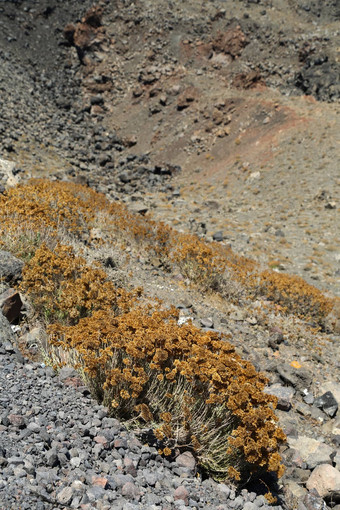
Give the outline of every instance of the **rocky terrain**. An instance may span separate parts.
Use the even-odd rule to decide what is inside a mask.
[[[117,201],[124,201],[132,211],[167,223],[182,232],[194,232],[207,241],[215,240],[273,270],[299,275],[329,295],[340,295],[339,208],[339,23],[340,11],[338,1],[269,0],[245,1],[106,1],[90,11],[91,1],[1,1],[0,6],[0,163],[1,191],[33,176],[84,183]],[[11,317],[12,328],[1,318],[0,355],[1,403],[0,414],[0,508],[166,509],[171,508],[252,509],[268,507],[263,495],[268,484],[278,497],[278,506],[289,510],[340,508],[339,412],[340,392],[339,328],[316,331],[296,317],[264,317],[258,301],[245,308],[184,285],[180,275],[169,276],[159,261],[133,258],[128,268],[119,265],[119,254],[102,252],[96,258],[114,256],[121,282],[143,286],[146,292],[178,307],[183,317],[191,317],[198,326],[228,334],[240,353],[270,378],[269,390],[280,398],[277,413],[289,440],[282,453],[287,472],[276,486],[270,479],[236,493],[234,488],[203,477],[191,454],[185,453],[169,462],[90,399],[88,391],[71,368],[56,374],[36,354],[38,331]],[[3,253],[0,259],[0,275],[7,277],[0,302],[6,303],[8,290],[20,276],[21,265],[14,280]],[[16,345],[32,359],[23,358]]]

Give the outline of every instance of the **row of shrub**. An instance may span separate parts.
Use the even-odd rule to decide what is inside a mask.
[[[255,271],[255,264],[236,257],[233,253],[194,237],[178,234],[167,225],[159,225],[142,217],[132,215],[121,204],[108,202],[105,197],[85,187],[70,183],[36,180],[13,188],[0,197],[0,244],[26,260],[20,289],[30,296],[39,317],[44,319],[50,338],[50,354],[64,360],[70,360],[83,373],[96,396],[109,407],[115,415],[139,427],[151,427],[162,453],[170,456],[177,447],[191,448],[204,468],[218,479],[233,478],[238,481],[247,473],[275,472],[279,477],[284,471],[278,449],[286,439],[275,414],[276,398],[263,392],[267,381],[263,374],[256,372],[252,364],[242,359],[225,337],[217,333],[202,331],[190,323],[179,325],[177,309],[164,307],[160,302],[149,302],[141,289],[124,290],[116,287],[101,267],[89,264],[64,240],[91,239],[91,230],[100,226],[112,242],[130,244],[162,258],[171,267],[179,267],[185,276],[207,289],[215,276],[232,268],[234,278],[239,278],[245,284],[249,273]],[[217,277],[213,286],[217,291],[220,284]]]
[[[262,296],[280,306],[281,312],[296,314],[321,326],[334,305],[334,300],[325,296],[322,292],[299,277],[261,269],[254,261],[234,254],[230,248],[218,243],[209,243],[195,235],[179,233],[166,224],[153,221],[149,218],[129,212],[125,205],[118,202],[109,202],[103,195],[83,186],[74,183],[35,180],[13,188],[0,199],[2,222],[0,229],[5,235],[17,223],[23,228],[35,232],[31,240],[32,244],[42,241],[47,229],[50,235],[56,235],[64,232],[80,238],[86,234],[90,236],[92,227],[100,227],[110,242],[123,247],[128,244],[138,252],[144,251],[146,255],[155,255],[167,270],[177,269],[184,276],[204,290],[213,290],[230,299],[254,298],[258,296]],[[27,239],[21,248],[19,238],[15,235],[17,249],[27,255]],[[39,232],[39,239],[35,237]]]
[[[52,249],[42,243],[24,268],[21,289],[30,296],[36,309],[47,322],[51,345],[70,355],[68,359],[76,360],[76,368],[84,372],[94,393],[118,417],[136,425],[152,427],[164,454],[171,455],[174,447],[183,446],[194,451],[201,465],[217,478],[233,477],[239,481],[244,473],[257,473],[261,471],[272,471],[281,476],[283,470],[278,449],[286,437],[278,426],[274,410],[277,399],[263,392],[267,380],[261,373],[257,373],[252,364],[240,358],[231,344],[219,334],[200,330],[191,324],[178,325],[178,310],[162,308],[159,303],[145,305],[140,288],[129,292],[114,287],[102,270],[88,266],[83,258],[76,256],[70,247],[57,244]]]

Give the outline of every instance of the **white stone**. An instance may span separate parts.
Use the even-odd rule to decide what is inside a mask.
[[[16,165],[14,162],[0,158],[0,171],[4,172],[7,177],[7,185],[9,186],[13,186],[17,185],[19,181],[17,177],[16,178],[13,172],[13,169],[14,171]]]
[[[332,466],[328,464],[323,464],[316,467],[310,476],[307,482],[306,486],[308,490],[316,489],[319,495],[323,498],[338,493],[340,494],[340,473],[337,469]]]
[[[332,464],[331,456],[335,449],[326,444],[309,437],[301,436],[297,438],[288,438],[288,442],[290,447],[295,449],[299,454],[301,458],[307,465],[308,469],[312,469],[316,466],[322,464]]]

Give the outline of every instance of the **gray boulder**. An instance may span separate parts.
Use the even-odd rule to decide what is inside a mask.
[[[13,346],[14,340],[14,334],[12,330],[8,321],[0,311],[0,349],[5,349],[7,352],[11,345],[12,346]]]
[[[23,261],[22,261],[14,256],[9,252],[0,250],[0,276],[7,282],[11,282],[11,283],[15,282],[20,278],[22,273],[22,269],[24,265]]]

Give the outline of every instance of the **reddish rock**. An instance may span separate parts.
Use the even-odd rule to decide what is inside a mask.
[[[19,293],[14,289],[10,288],[4,292],[0,295],[0,306],[2,314],[6,317],[9,322],[12,323],[18,318],[22,307],[22,302]]]
[[[94,436],[94,440],[97,444],[101,444],[106,450],[109,446],[109,442],[106,437],[102,436],[96,436],[95,438]]]
[[[97,105],[93,105],[92,107],[91,105],[91,115],[97,116],[95,115],[101,115],[105,113],[105,111],[101,106]]]
[[[103,11],[101,7],[97,6],[93,6],[85,15],[82,19],[80,23],[75,24],[68,24],[64,29],[64,37],[69,43],[71,45],[77,48],[79,58],[83,63],[84,55],[84,50],[95,44],[100,44],[105,39],[105,30],[102,26],[102,17]]]
[[[97,476],[93,476],[92,479],[92,485],[102,487],[100,488],[106,489],[108,485],[108,481],[106,478]]]
[[[129,457],[125,457],[124,460],[125,473],[128,474],[129,474],[134,477],[138,476],[137,475],[137,471],[133,462]]]
[[[199,91],[195,87],[191,86],[187,88],[186,88],[178,98],[177,103],[177,108],[178,110],[182,110],[190,106],[194,101],[198,99],[199,95]]]
[[[121,448],[127,448],[127,443],[125,439],[124,439],[119,438],[114,440],[114,447],[118,449]]]
[[[189,493],[187,489],[183,486],[180,486],[175,490],[174,495],[174,500],[183,500],[186,505],[188,505],[189,501]]]
[[[241,73],[236,75],[232,82],[233,86],[237,88],[250,89],[254,88],[260,85],[265,87],[265,82],[262,77],[259,71],[254,70],[247,73]]]
[[[222,52],[222,53],[231,55],[234,59],[240,56],[243,49],[249,42],[239,26],[235,28],[231,29],[226,32],[219,32],[217,36],[213,42],[213,50],[217,52]]]
[[[69,377],[63,380],[64,385],[68,386],[72,386],[77,389],[84,386],[84,383],[81,378],[77,377]]]
[[[9,422],[13,425],[19,428],[25,428],[26,424],[25,425],[25,420],[23,416],[14,414],[9,414],[8,417]]]
[[[194,470],[196,465],[196,461],[194,457],[191,452],[188,451],[181,454],[176,458],[176,464],[181,467],[185,467]]]

